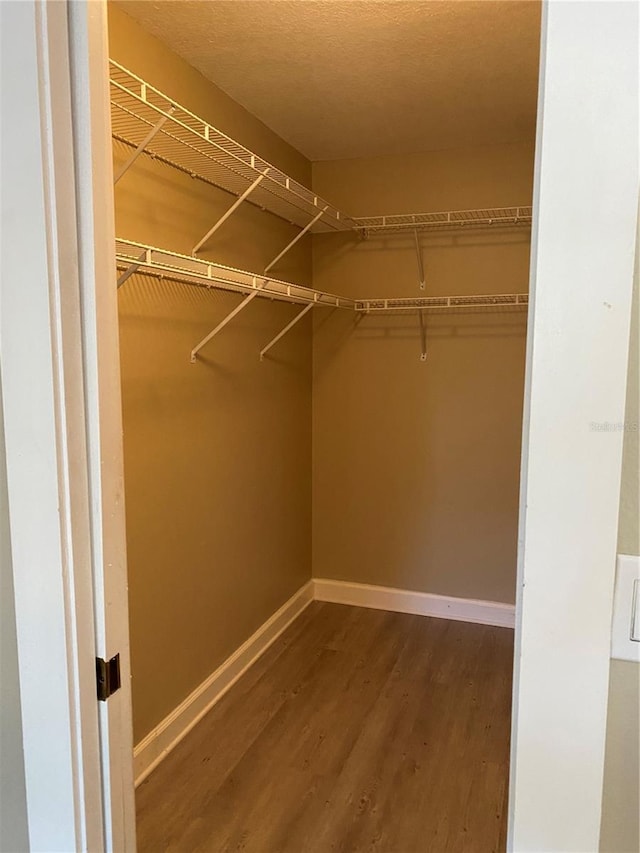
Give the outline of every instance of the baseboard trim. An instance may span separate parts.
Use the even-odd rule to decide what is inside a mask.
[[[313,579],[314,600],[448,619],[501,627],[515,628],[515,606],[499,602],[459,598],[394,588],[326,579]]]
[[[166,756],[222,697],[233,685],[305,609],[313,599],[313,582],[309,581],[278,610],[240,647],[134,748],[134,775],[137,787]]]

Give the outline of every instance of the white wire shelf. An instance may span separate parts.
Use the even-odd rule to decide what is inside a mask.
[[[220,289],[240,293],[251,293],[255,291],[262,297],[285,302],[351,309],[361,313],[378,313],[413,312],[429,309],[437,310],[491,308],[526,307],[528,303],[528,293],[504,294],[437,296],[398,298],[352,299],[255,273],[215,263],[133,241],[116,239],[116,259],[118,269],[123,271],[119,278],[119,284],[123,284],[131,274],[144,273],[159,278],[202,287]]]
[[[259,296],[289,303],[306,304],[354,309],[354,300],[273,278],[266,275],[253,273],[132,241],[116,239],[116,261],[118,269],[123,271],[118,280],[120,286],[134,273],[144,273],[162,279],[208,288],[213,288],[240,293],[257,293]]]
[[[356,300],[354,306],[356,311],[367,314],[376,313],[413,313],[425,310],[435,310],[439,311],[456,310],[499,309],[520,308],[528,306],[528,293],[517,293],[516,294],[466,295],[431,297]]]
[[[113,60],[110,60],[110,85],[112,132],[114,138],[134,148],[143,147],[146,153],[190,175],[238,196],[243,195],[255,182],[259,181],[246,200],[298,226],[305,226],[323,210],[322,214],[310,230],[315,233],[350,230],[356,228],[353,220],[275,167],[177,103]]]
[[[532,206],[521,206],[365,217],[350,217],[274,166],[197,116],[115,61],[110,59],[111,120],[113,137],[137,151],[122,171],[122,174],[141,151],[156,159],[249,202],[313,233],[355,231],[365,236],[378,233],[529,226],[532,220]]]
[[[243,294],[245,298],[225,316],[191,351],[191,363],[195,362],[200,351],[256,297],[292,303],[303,307],[259,352],[260,360],[312,309],[319,306],[352,310],[360,314],[413,314],[418,316],[421,341],[421,360],[426,360],[426,328],[423,315],[431,310],[442,311],[512,310],[528,306],[527,293],[485,295],[367,299],[355,300],[269,277],[265,273],[257,274],[128,240],[116,239],[116,266],[120,273],[117,283],[120,288],[133,274],[140,273],[193,286],[218,289]]]
[[[354,217],[355,227],[363,234],[404,232],[411,231],[437,231],[446,230],[511,227],[526,227],[531,225],[532,217],[532,206],[515,206],[511,207],[461,210],[418,214],[398,214],[367,217]]]

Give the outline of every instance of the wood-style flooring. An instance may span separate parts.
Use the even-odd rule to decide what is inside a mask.
[[[187,736],[137,790],[138,851],[281,853],[324,853],[366,851],[385,853],[460,851],[488,853],[505,849],[513,632],[508,629],[314,602]]]

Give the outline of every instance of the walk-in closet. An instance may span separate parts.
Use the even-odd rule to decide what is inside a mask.
[[[285,0],[170,2],[109,3],[109,83],[113,156],[138,845],[140,851],[250,851],[256,853],[355,851],[497,851],[505,848],[519,489],[540,29],[539,2]]]

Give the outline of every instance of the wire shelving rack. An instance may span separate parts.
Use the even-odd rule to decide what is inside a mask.
[[[143,273],[158,278],[194,286],[217,289],[242,294],[246,297],[191,351],[191,361],[195,362],[198,352],[254,299],[258,297],[300,305],[302,310],[260,351],[260,359],[300,320],[314,307],[322,307],[351,310],[361,315],[378,314],[412,314],[418,317],[422,342],[421,360],[426,360],[426,333],[423,316],[430,311],[463,311],[519,309],[528,307],[527,293],[393,298],[353,299],[231,267],[137,242],[120,239],[116,242],[116,264],[119,271],[118,286],[123,285],[129,277],[137,273]]]
[[[426,359],[425,313],[432,311],[466,311],[522,308],[528,304],[527,293],[463,296],[423,296],[414,298],[350,299],[272,277],[268,273],[305,233],[350,232],[361,237],[412,233],[415,243],[420,290],[425,289],[425,275],[419,236],[420,232],[530,226],[533,212],[529,205],[416,214],[399,214],[351,218],[259,156],[218,130],[118,63],[110,59],[111,120],[113,137],[133,149],[114,177],[116,184],[143,153],[237,197],[228,209],[186,255],[123,239],[115,241],[119,288],[136,272],[185,284],[236,292],[246,297],[192,350],[191,361],[195,361],[198,352],[256,297],[298,304],[302,310],[261,350],[260,358],[314,307],[346,309],[362,314],[415,314],[419,319],[422,343],[422,360]],[[260,273],[248,272],[196,257],[199,250],[245,200],[298,226],[301,230]]]
[[[227,191],[298,226],[309,226],[310,232],[354,231],[363,235],[379,233],[530,226],[532,218],[532,206],[520,206],[357,217],[347,215],[277,168],[184,107],[115,61],[110,59],[110,82],[112,133],[115,138],[134,149],[134,154],[121,170],[120,178],[138,154],[143,152],[190,175]]]
[[[264,274],[254,273],[132,241],[116,239],[116,261],[118,269],[122,271],[118,281],[119,287],[134,273],[144,273],[158,278],[206,288],[212,288],[246,294],[258,291],[260,296],[274,300],[292,303],[354,308],[354,300],[284,281]]]
[[[260,359],[312,309],[317,306],[354,309],[355,305],[353,300],[260,274],[254,273],[131,241],[116,239],[116,267],[121,271],[118,280],[118,287],[122,286],[129,277],[137,273],[144,273],[158,278],[198,287],[211,288],[243,294],[245,298],[232,310],[192,349],[190,359],[194,363],[200,350],[257,297],[301,305],[301,310],[260,352]]]
[[[409,298],[374,299],[356,300],[354,307],[356,311],[368,314],[376,314],[413,313],[417,311],[432,310],[436,311],[486,309],[520,308],[528,306],[528,293],[523,293],[506,294],[436,296]]]
[[[130,146],[138,153],[142,151],[192,176],[240,197],[255,184],[246,200],[296,225],[305,226],[322,211],[311,230],[315,233],[350,230],[356,228],[353,220],[274,166],[174,101],[154,87],[113,60],[110,60],[110,87],[112,134],[118,140]]]
[[[363,217],[355,217],[356,229],[364,235],[383,233],[387,234],[420,231],[435,231],[514,227],[526,227],[531,225],[532,217],[532,206],[515,206],[511,207],[474,209],[415,214],[399,214]]]

